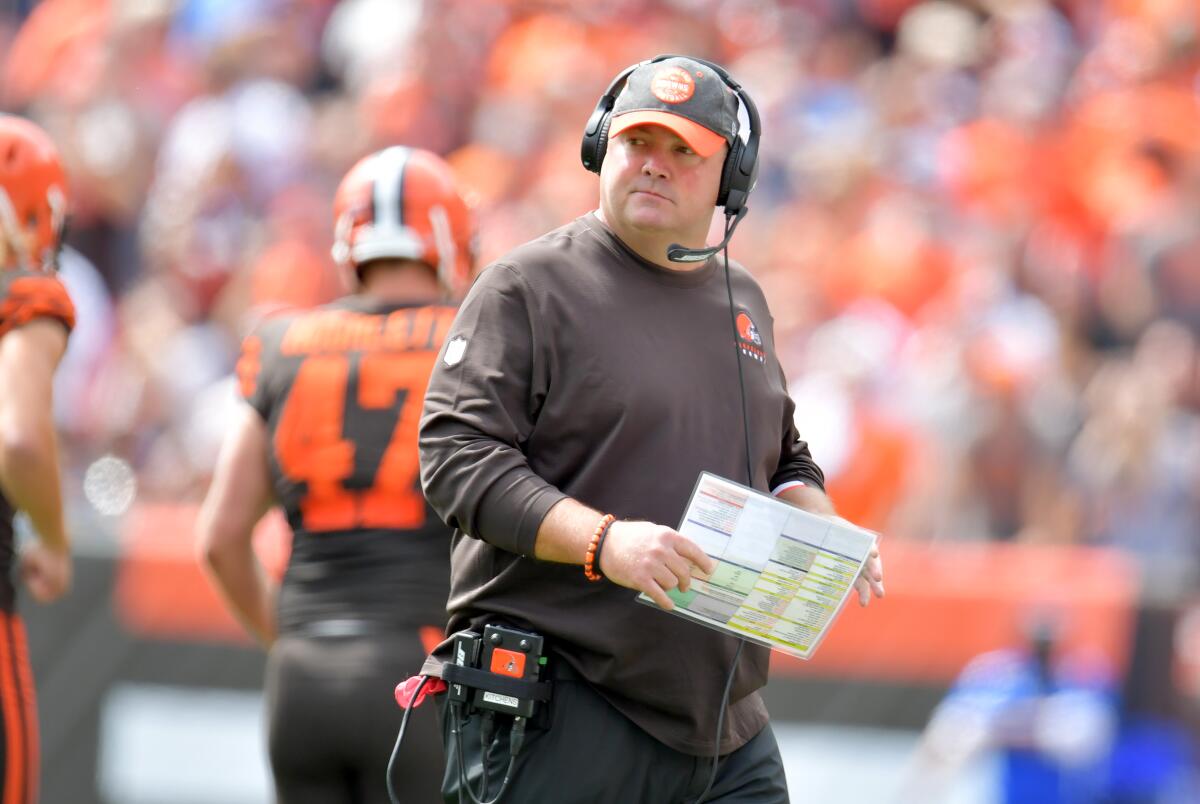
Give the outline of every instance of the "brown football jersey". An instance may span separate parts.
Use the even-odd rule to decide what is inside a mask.
[[[56,276],[22,271],[0,271],[0,338],[17,328],[39,318],[58,320],[70,332],[75,322],[74,306],[64,286]],[[15,545],[13,521],[16,512],[0,487],[0,610],[11,611],[15,600],[15,589],[12,578],[12,569],[15,558]]]
[[[444,623],[448,586],[450,531],[427,504],[421,492],[416,440],[425,387],[455,312],[454,307],[385,305],[351,297],[311,312],[269,321],[244,342],[238,373],[242,394],[266,422],[270,438],[269,461],[274,488],[294,532],[292,553],[280,592],[279,626],[282,634],[321,622],[372,621],[403,626]]]

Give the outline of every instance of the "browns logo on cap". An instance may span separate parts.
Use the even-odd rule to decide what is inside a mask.
[[[690,74],[686,71],[678,67],[670,67],[659,70],[651,83],[651,91],[654,96],[666,103],[675,104],[684,102],[691,98],[695,90],[695,83]]]
[[[707,157],[719,151],[722,145],[732,143],[738,132],[738,102],[736,93],[714,72],[705,65],[685,57],[675,57],[661,61],[643,64],[630,74],[614,105],[609,135],[613,137],[630,128],[643,125],[656,125],[666,127],[682,138],[699,155]]]

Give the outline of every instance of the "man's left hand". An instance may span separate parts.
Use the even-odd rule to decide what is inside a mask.
[[[878,546],[874,546],[860,573],[856,579],[854,585],[857,592],[860,606],[865,607],[869,605],[871,594],[878,598],[883,598],[885,594],[883,583],[883,565]]]

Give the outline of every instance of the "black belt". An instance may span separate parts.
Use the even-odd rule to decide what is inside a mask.
[[[282,636],[296,636],[308,638],[334,638],[357,637],[402,633],[406,630],[393,624],[375,620],[344,618],[313,621],[283,628]]]

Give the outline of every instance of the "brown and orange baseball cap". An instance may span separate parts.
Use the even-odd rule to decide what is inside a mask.
[[[613,107],[609,138],[625,130],[639,125],[659,125],[669,129],[685,140],[692,149],[702,156],[710,156],[718,151],[722,144],[731,144],[738,131],[738,96],[712,68],[687,57],[674,57],[641,65],[630,74]]]

